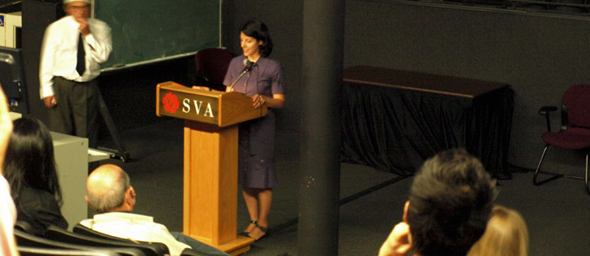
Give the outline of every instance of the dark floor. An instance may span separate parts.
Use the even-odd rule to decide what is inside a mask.
[[[515,173],[513,180],[500,181],[500,193],[497,199],[497,203],[516,209],[521,212],[527,223],[530,235],[531,255],[590,255],[590,196],[585,193],[583,180],[559,179],[538,187],[532,185],[532,172]],[[120,134],[122,141],[131,155],[131,161],[125,163],[115,160],[108,160],[100,163],[111,162],[122,166],[129,174],[138,196],[136,211],[154,216],[156,221],[165,224],[171,231],[182,231],[182,166],[183,120],[165,119],[160,123]],[[398,179],[390,185],[346,203],[340,207],[339,245],[339,255],[377,255],[378,249],[394,225],[401,220],[403,206],[412,178],[400,179],[392,174],[377,171],[369,167],[344,163],[341,166],[341,198],[346,198],[377,185],[394,179]],[[298,163],[278,150],[276,162],[280,186],[274,190],[274,200],[270,217],[271,234],[266,238],[254,244],[251,250],[245,255],[297,255],[297,226],[295,222],[297,215]],[[249,220],[242,198],[239,196],[238,217],[238,229],[245,227]],[[106,139],[101,144],[109,146],[110,142]]]

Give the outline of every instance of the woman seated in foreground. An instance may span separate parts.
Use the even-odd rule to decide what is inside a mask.
[[[524,256],[528,255],[529,247],[529,238],[527,226],[521,214],[514,210],[501,206],[495,206],[492,211],[492,215],[488,223],[484,234],[473,246],[467,256]]]
[[[65,229],[68,227],[68,223],[62,215],[60,209],[62,202],[62,196],[55,164],[53,143],[50,132],[44,124],[37,119],[21,118],[13,122],[13,131],[8,146],[4,163],[4,175],[10,185],[12,197],[17,209],[17,220],[29,223],[32,227],[35,235],[42,236],[47,227],[52,224]]]

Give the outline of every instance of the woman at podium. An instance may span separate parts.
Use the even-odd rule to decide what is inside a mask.
[[[257,240],[265,236],[268,230],[268,217],[272,203],[273,188],[277,186],[277,180],[274,163],[275,117],[273,111],[284,107],[285,96],[284,89],[283,71],[279,62],[269,58],[273,45],[267,26],[261,21],[257,19],[251,19],[241,26],[240,33],[240,44],[244,54],[232,59],[223,83],[227,86],[226,92],[233,91],[242,93],[252,98],[252,108],[259,108],[265,104],[269,109],[265,117],[241,123],[239,127],[238,181],[242,188],[243,196],[247,206],[251,221],[243,233],[248,236]]]

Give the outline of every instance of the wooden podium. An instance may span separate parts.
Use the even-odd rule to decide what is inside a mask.
[[[156,106],[157,116],[169,116],[184,119],[184,190],[183,233],[193,238],[220,249],[233,255],[237,255],[250,250],[250,245],[255,241],[251,238],[237,235],[237,205],[238,187],[237,183],[238,149],[238,124],[245,121],[262,117],[267,114],[266,106],[256,109],[252,108],[252,99],[240,93],[208,91],[192,89],[173,82],[165,82],[157,85]]]

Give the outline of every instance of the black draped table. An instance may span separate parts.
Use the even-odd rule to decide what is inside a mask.
[[[368,165],[380,170],[406,176],[411,175],[422,165],[423,161],[442,150],[461,147],[480,159],[488,171],[495,177],[501,179],[511,178],[507,160],[514,101],[514,93],[508,84],[424,73],[364,66],[346,68],[343,75],[342,126],[342,151],[345,161]]]

